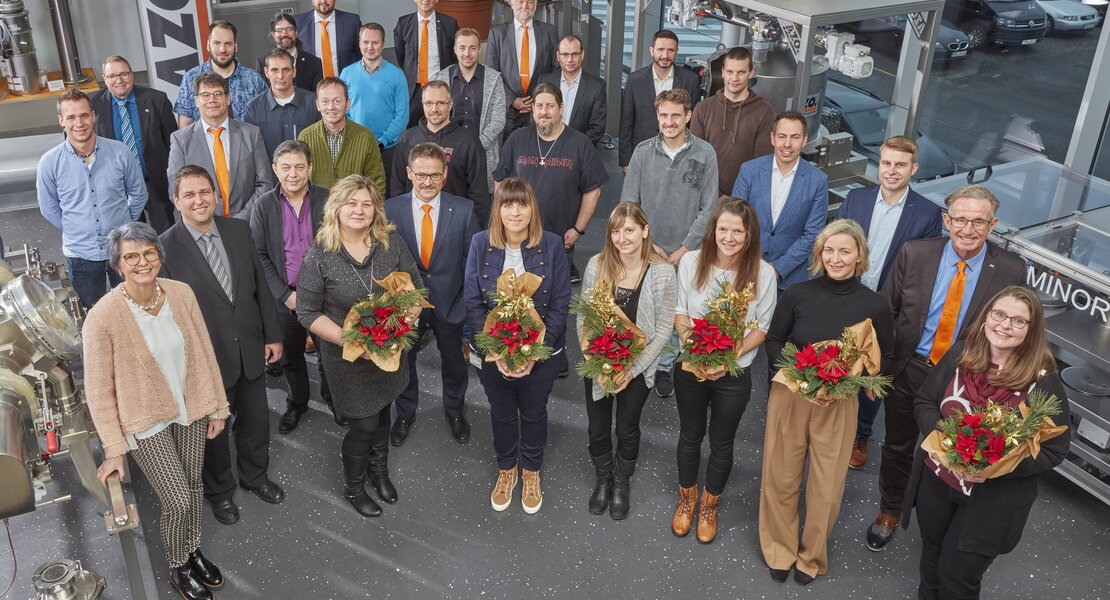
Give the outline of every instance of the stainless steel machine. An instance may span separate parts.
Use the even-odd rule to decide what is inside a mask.
[[[0,61],[0,74],[7,79],[9,93],[16,95],[26,95],[38,93],[41,88],[38,61],[32,33],[29,15],[24,6],[22,0],[0,0],[0,50],[2,54]]]

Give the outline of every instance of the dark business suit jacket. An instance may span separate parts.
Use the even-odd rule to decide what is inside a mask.
[[[418,71],[421,23],[416,12],[401,16],[398,20],[393,32],[394,47],[397,64],[402,68],[408,81],[410,94],[415,91],[418,81]],[[438,53],[440,70],[458,63],[453,48],[455,35],[459,28],[457,21],[454,17],[435,11],[435,42]],[[430,81],[438,70],[427,73]]]
[[[605,133],[607,105],[605,82],[600,78],[582,70],[573,106],[564,106],[562,110],[570,112],[569,121],[569,126],[587,135],[595,145],[601,140]],[[562,69],[540,76],[539,83],[550,83],[559,88],[562,75]]]
[[[361,23],[359,15],[335,9],[330,20],[334,22],[329,27],[329,37],[334,35],[338,69],[335,74],[336,77],[347,66],[361,59],[358,40]],[[295,14],[294,19],[297,25],[298,37],[302,44],[302,49],[309,54],[315,55],[317,27],[313,13],[313,10]]]
[[[521,116],[519,112],[511,106],[513,100],[525,95],[520,83],[520,68],[517,55],[514,20],[491,27],[488,38],[486,53],[486,64],[500,72],[506,89],[506,109],[508,122],[531,119],[529,115]],[[560,71],[557,60],[558,33],[553,25],[537,20],[532,20],[534,31],[529,31],[529,35],[534,35],[536,50],[530,84],[530,91],[535,89],[539,78],[545,74]]]
[[[293,291],[289,285],[285,267],[283,231],[283,222],[284,214],[279,195],[280,185],[258,199],[254,205],[250,219],[251,236],[271,294],[277,302],[283,303]],[[310,183],[306,195],[310,205],[310,214],[313,236],[319,230],[329,189]]]
[[[182,222],[176,224],[160,236],[165,252],[162,275],[189,284],[195,294],[205,320],[220,369],[224,387],[229,388],[239,380],[241,374],[248,379],[254,379],[264,374],[264,344],[282,342],[283,337],[273,299],[251,237],[250,227],[246,221],[215,216],[214,224],[226,249],[234,301],[230,300],[219,283],[202,251]],[[205,376],[209,374],[191,374],[195,376]]]
[[[419,235],[415,228],[412,206],[415,201],[411,192],[387,200],[385,206],[387,216],[416,259],[417,266],[425,286],[429,291],[429,302],[434,305],[435,317],[441,321],[455,325],[463,325],[466,315],[463,299],[464,275],[467,254],[472,236],[479,231],[478,221],[473,209],[473,204],[469,199],[441,192],[439,209],[429,267],[425,268],[420,259]]]
[[[1013,472],[976,485],[967,500],[963,529],[958,533],[957,546],[961,551],[993,556],[1011,552],[1019,542],[1033,504],[1037,498],[1040,476],[1052,470],[1065,459],[1070,449],[1070,429],[1059,436],[1041,444],[1038,456],[1022,460]],[[929,375],[914,399],[914,416],[922,434],[927,435],[933,431],[941,417],[939,405],[953,376],[964,344],[960,341],[954,344]],[[925,473],[924,451],[918,447],[904,501],[901,521],[903,528],[907,528],[922,477],[934,477]],[[1043,377],[1035,387],[1049,396],[1054,395],[1061,401],[1062,414],[1052,417],[1054,424],[1072,424],[1066,391],[1056,372]]]
[[[911,189],[908,193],[877,283],[877,288],[881,289],[889,270],[901,248],[908,241],[938,237],[942,234],[940,207]],[[853,189],[838,208],[837,218],[845,218],[853,220],[860,224],[865,235],[869,235],[869,230],[875,205],[879,192],[879,185],[870,187]]]
[[[649,65],[630,74],[622,91],[621,113],[619,133],[619,165],[623,167],[628,165],[635,147],[641,142],[658,134],[658,124],[654,102],[656,98],[654,83],[653,65]],[[691,70],[677,65],[673,65],[674,73],[673,89],[684,89],[689,93],[692,101],[691,111],[701,97],[701,78]]]
[[[168,190],[167,169],[171,143],[171,136],[177,129],[177,123],[172,109],[172,105],[164,92],[136,85],[134,91],[140,123],[140,134],[142,138],[142,151],[148,174],[148,198],[163,203],[168,202],[171,196]],[[114,97],[106,87],[89,94],[91,106],[97,116],[95,128],[97,135],[111,139],[116,139],[113,123]]]
[[[897,377],[915,353],[927,320],[929,306],[946,238],[942,237],[906,242],[887,275],[881,294],[889,300],[895,319],[895,358],[889,376]],[[988,242],[982,271],[974,289],[964,291],[973,295],[957,336],[958,341],[963,339],[971,323],[987,301],[1003,288],[1023,283],[1025,275],[1025,263],[1018,257]]]
[[[322,61],[302,48],[297,53],[295,64],[296,73],[294,77],[294,85],[299,88],[314,92],[315,94],[316,86],[323,77]],[[257,70],[266,78],[265,54],[257,60]]]
[[[227,136],[220,139],[230,143],[228,167],[230,191],[228,202],[231,216],[245,220],[249,220],[253,203],[259,197],[274,187],[275,183],[271,159],[267,155],[265,144],[258,127],[235,119],[229,119]],[[171,181],[179,169],[188,164],[198,165],[206,169],[216,184],[216,194],[219,200],[218,215],[222,215],[222,199],[220,195],[212,153],[209,149],[206,137],[207,126],[202,118],[175,133],[171,137],[171,148],[167,175]]]

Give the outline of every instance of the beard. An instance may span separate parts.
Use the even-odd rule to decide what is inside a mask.
[[[553,132],[555,126],[553,121],[548,123],[537,123],[537,130],[540,135],[544,137],[550,136]]]
[[[235,57],[233,54],[226,62],[221,62],[212,54],[211,60],[214,65],[220,68],[226,68],[230,66],[234,63]]]
[[[274,41],[277,48],[284,50],[288,52],[292,52],[294,48],[295,49],[297,41],[295,37],[291,39],[283,39],[279,41]]]

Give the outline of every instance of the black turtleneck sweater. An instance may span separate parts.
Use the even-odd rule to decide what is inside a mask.
[[[874,326],[882,353],[882,370],[887,371],[893,359],[894,346],[892,313],[885,298],[861,284],[857,278],[838,281],[824,276],[792,285],[780,296],[766,336],[765,347],[772,365],[777,362],[785,342],[791,341],[800,348],[809,343],[840,338],[844,328],[870,318]]]

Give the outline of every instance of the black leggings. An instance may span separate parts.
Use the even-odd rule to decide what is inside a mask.
[[[700,465],[701,445],[707,431],[707,412],[710,453],[708,461],[705,488],[710,494],[719,495],[723,492],[732,468],[734,441],[740,420],[750,399],[751,391],[751,375],[749,369],[736,377],[726,375],[715,381],[698,381],[694,375],[682,369],[679,364],[674,371],[676,398],[680,421],[680,435],[677,451],[677,459],[680,485],[687,488],[696,485]]]
[[[391,404],[384,407],[379,413],[366,417],[349,419],[350,427],[343,439],[342,446],[342,452],[347,455],[354,456],[368,455],[376,435],[387,433],[390,425],[390,412]]]
[[[617,452],[624,460],[631,461],[637,460],[641,434],[640,420],[649,392],[642,374],[633,379],[625,389],[615,396],[609,394],[598,400],[592,400],[593,380],[584,379],[589,438],[589,451],[591,456],[602,456],[613,451],[612,437],[614,405],[616,405],[616,424]]]
[[[918,598],[922,600],[979,600],[982,577],[996,557],[963,551],[958,548],[959,538],[965,527],[974,527],[965,522],[967,499],[963,494],[952,489],[929,469],[922,473],[916,499],[916,510],[922,541]]]

